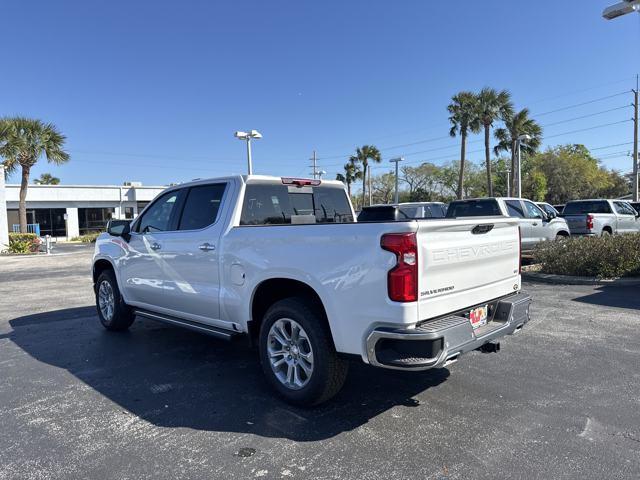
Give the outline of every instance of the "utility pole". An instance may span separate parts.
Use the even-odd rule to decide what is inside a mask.
[[[312,173],[313,179],[317,179],[318,172],[317,167],[317,161],[316,152],[317,151],[313,150],[313,155],[311,159],[310,159],[312,162],[311,169],[312,167]]]
[[[636,74],[636,89],[632,90],[634,94],[634,117],[633,121],[634,129],[634,142],[633,165],[633,179],[632,186],[633,184],[632,197],[634,202],[638,202],[639,198],[639,187],[638,183],[639,179],[638,165],[639,161],[638,152],[638,133],[639,127],[638,123],[639,95],[639,76]]]
[[[395,163],[395,190],[394,203],[397,205],[399,202],[399,191],[398,187],[399,179],[399,162],[403,161],[404,159],[403,157],[399,157],[390,160],[391,163]]]

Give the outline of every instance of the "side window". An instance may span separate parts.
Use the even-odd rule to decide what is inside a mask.
[[[520,202],[515,200],[507,200],[505,201],[507,208],[508,213],[509,217],[524,218],[525,216]]]
[[[151,232],[158,232],[171,230],[172,226],[172,219],[181,194],[181,190],[176,190],[163,195],[155,201],[153,203],[140,218],[135,229],[136,232],[144,233]]]
[[[527,201],[523,202],[527,211],[527,216],[530,218],[540,218],[540,219],[544,218],[544,216],[542,212],[539,207],[538,207],[532,203]]]
[[[617,213],[619,214],[628,215],[635,214],[635,213],[631,211],[631,207],[626,204],[627,203],[621,202],[614,202],[614,206]]]
[[[192,187],[189,189],[180,220],[178,230],[194,230],[201,229],[210,225],[216,221],[225,189],[226,184],[214,184]]]

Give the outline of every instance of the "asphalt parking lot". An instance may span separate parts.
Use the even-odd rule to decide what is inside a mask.
[[[332,402],[314,410],[295,409],[274,398],[264,382],[254,350],[139,318],[128,333],[106,333],[97,321],[89,276],[90,256],[86,249],[78,249],[66,256],[0,258],[0,479],[48,479],[301,478],[416,479],[523,478],[638,479],[640,475],[640,297],[638,287],[603,287],[525,284],[534,297],[533,318],[521,334],[503,340],[500,354],[470,353],[449,368],[419,373],[382,371],[354,362],[344,389]]]

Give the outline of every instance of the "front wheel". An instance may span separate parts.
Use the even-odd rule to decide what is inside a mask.
[[[105,270],[100,274],[96,283],[95,291],[96,295],[96,305],[99,318],[102,324],[107,330],[114,331],[121,331],[126,330],[130,327],[134,320],[135,316],[132,310],[124,301],[120,293],[113,270]]]
[[[323,317],[311,303],[301,298],[290,298],[278,302],[271,306],[265,315],[261,325],[259,341],[260,359],[263,371],[268,381],[278,394],[288,402],[297,405],[310,406],[319,404],[333,397],[341,388],[346,378],[348,364],[344,359],[340,358],[334,348],[329,329]]]

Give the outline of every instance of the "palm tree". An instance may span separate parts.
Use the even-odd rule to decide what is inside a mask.
[[[43,122],[39,120],[20,117],[8,117],[0,119],[0,156],[5,159],[3,163],[9,175],[21,166],[21,184],[19,198],[19,220],[21,233],[27,233],[26,200],[30,170],[44,154],[49,163],[62,164],[69,160],[69,154],[62,149],[66,139],[53,124]]]
[[[355,162],[352,157],[344,166],[344,174],[340,173],[336,174],[336,179],[346,184],[349,197],[351,199],[351,184],[362,177],[362,173],[359,167]]]
[[[516,165],[517,145],[518,138],[522,135],[528,135],[532,138],[521,144],[521,150],[527,153],[533,153],[538,149],[541,143],[542,129],[540,125],[534,120],[529,117],[529,110],[525,108],[518,112],[509,114],[504,120],[504,128],[499,128],[495,130],[494,135],[498,142],[494,149],[496,155],[501,151],[510,152],[511,156],[511,164],[512,180],[509,191],[510,196],[514,196],[515,186],[518,178],[518,174]]]
[[[490,136],[490,131],[493,124],[496,120],[503,120],[513,113],[513,106],[510,98],[510,94],[507,90],[497,91],[492,88],[486,87],[481,90],[477,96],[478,108],[480,117],[480,121],[484,129],[485,158],[487,175],[487,190],[489,198],[493,196],[493,190],[491,169]]]
[[[369,182],[369,205],[371,205],[372,199],[370,171],[369,168],[369,160],[379,164],[382,160],[380,152],[375,146],[365,145],[356,149],[356,154],[350,157],[349,161],[355,164],[362,164],[362,178],[363,182],[362,201],[362,206],[366,205],[365,204],[367,188],[366,190],[367,179]]]
[[[35,185],[36,184],[43,185],[57,185],[60,183],[60,179],[57,177],[53,176],[49,173],[42,173],[39,178],[34,180]]]
[[[463,193],[464,171],[466,151],[466,140],[469,132],[477,133],[480,128],[480,119],[478,114],[477,99],[475,93],[464,91],[453,96],[451,104],[447,107],[450,115],[449,120],[451,123],[450,136],[455,137],[459,134],[461,138],[461,147],[460,160],[459,179],[457,193],[458,199],[463,199]]]

